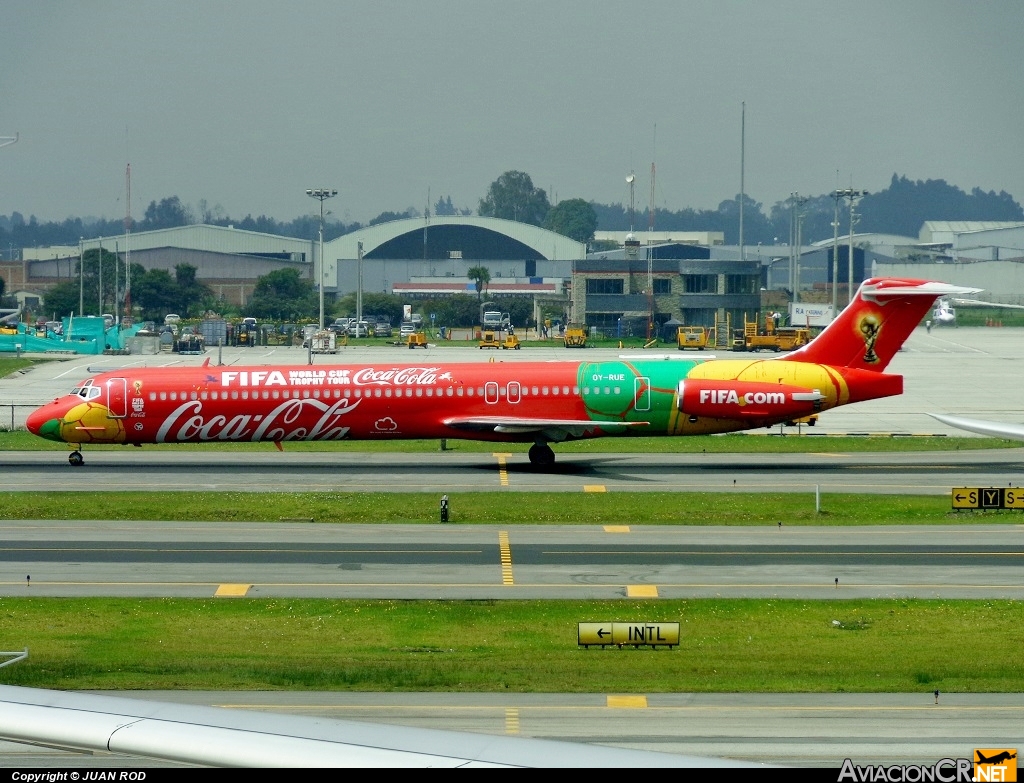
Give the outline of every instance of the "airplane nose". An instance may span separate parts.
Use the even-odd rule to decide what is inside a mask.
[[[62,440],[59,436],[59,422],[61,414],[56,403],[50,403],[35,410],[27,416],[26,425],[29,431],[38,436],[53,440]]]

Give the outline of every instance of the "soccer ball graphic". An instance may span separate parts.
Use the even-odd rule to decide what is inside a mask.
[[[119,443],[125,441],[125,432],[122,420],[118,418],[111,418],[107,407],[99,402],[90,401],[72,407],[59,422],[60,435],[63,440],[70,443]]]

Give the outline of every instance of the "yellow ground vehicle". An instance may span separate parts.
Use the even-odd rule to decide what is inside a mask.
[[[570,324],[566,326],[563,339],[565,348],[586,348],[586,329],[584,325],[578,324]]]
[[[679,350],[691,349],[704,350],[711,339],[711,331],[704,327],[696,326],[680,326],[677,330],[677,346]]]
[[[428,348],[426,332],[418,331],[408,335],[407,340],[408,348],[413,349],[417,347]]]
[[[510,332],[504,339],[501,345],[501,349],[509,349],[520,350],[520,341],[517,335],[512,332]]]
[[[492,348],[497,349],[502,347],[501,341],[499,339],[499,332],[492,329],[483,330],[479,345],[479,349],[488,348]]]
[[[765,317],[765,325],[763,330],[759,330],[757,321],[745,322],[744,331],[744,345],[738,350],[757,351],[761,350],[782,351],[790,351],[807,344],[810,340],[810,332],[807,328],[785,327],[778,327],[774,318],[770,314]]]

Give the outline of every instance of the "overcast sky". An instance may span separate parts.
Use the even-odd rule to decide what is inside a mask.
[[[138,219],[151,201],[176,195],[193,208],[203,199],[237,219],[251,213],[286,220],[319,210],[306,188],[336,188],[340,194],[326,205],[339,220],[365,222],[385,210],[401,211],[450,194],[455,206],[475,208],[492,181],[506,170],[524,170],[551,198],[630,203],[625,177],[635,169],[637,208],[649,204],[651,160],[657,165],[656,202],[659,209],[714,208],[740,190],[741,104],[746,103],[745,192],[768,207],[794,191],[814,195],[854,185],[872,191],[886,188],[893,173],[1024,197],[1024,58],[1020,53],[1024,2],[932,0],[733,0],[628,2],[624,0],[364,0],[112,1],[5,0],[0,11],[0,136],[21,135],[18,143],[0,149],[0,215],[18,211],[45,221],[75,216],[123,217],[125,210],[125,165],[132,166],[132,213]]]

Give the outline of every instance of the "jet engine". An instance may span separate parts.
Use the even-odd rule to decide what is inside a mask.
[[[678,406],[681,412],[694,416],[743,420],[756,419],[784,420],[801,418],[820,411],[825,397],[819,390],[790,385],[743,381],[728,381],[697,379],[681,380],[678,387]]]

